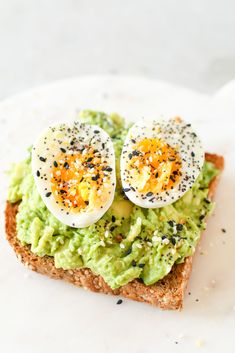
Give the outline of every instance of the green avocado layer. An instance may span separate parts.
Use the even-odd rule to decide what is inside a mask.
[[[56,268],[71,269],[85,267],[90,268],[94,273],[102,276],[112,289],[126,284],[136,278],[141,278],[146,285],[153,284],[168,274],[174,263],[183,262],[185,258],[193,254],[201,233],[205,226],[204,218],[211,212],[213,205],[207,198],[208,192],[208,186],[212,178],[219,172],[211,163],[205,162],[201,173],[194,185],[183,197],[173,204],[157,209],[146,209],[136,206],[126,199],[121,186],[119,168],[119,162],[122,146],[129,127],[125,124],[124,120],[115,114],[109,115],[97,112],[85,111],[80,114],[79,119],[86,123],[98,125],[109,133],[115,146],[117,166],[117,185],[114,202],[110,208],[97,223],[82,229],[76,229],[65,225],[55,218],[46,207],[37,191],[31,169],[31,160],[30,156],[24,161],[13,166],[11,172],[8,200],[13,203],[21,200],[17,217],[17,236],[23,245],[30,244],[32,252],[40,256],[48,255],[54,257]]]

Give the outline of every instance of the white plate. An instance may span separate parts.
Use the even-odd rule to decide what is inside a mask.
[[[208,151],[222,153],[226,159],[226,167],[216,196],[217,206],[214,216],[210,220],[199,251],[196,256],[189,287],[186,294],[183,312],[167,312],[147,305],[125,300],[122,305],[116,305],[116,297],[95,294],[72,286],[62,281],[56,281],[29,271],[20,264],[4,238],[3,217],[1,216],[0,260],[0,351],[5,353],[78,352],[114,353],[197,352],[201,344],[200,352],[234,352],[235,342],[234,330],[235,326],[235,239],[234,235],[235,221],[234,207],[235,187],[235,127],[233,119],[235,115],[234,95],[235,91],[235,84],[231,83],[225,87],[212,98],[161,82],[146,79],[108,76],[109,77],[88,77],[59,82],[14,97],[0,104],[1,149],[0,154],[1,170],[9,168],[9,163],[24,158],[26,148],[32,143],[40,130],[54,120],[75,118],[77,110],[83,108],[100,109],[108,112],[115,111],[123,114],[126,118],[135,120],[141,117],[157,117],[161,114],[180,115],[192,122],[199,131]],[[1,212],[5,203],[7,176],[0,179]],[[221,228],[226,228],[227,232],[222,234]]]

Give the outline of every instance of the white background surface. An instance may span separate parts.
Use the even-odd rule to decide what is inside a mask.
[[[224,154],[226,158],[226,168],[217,195],[217,210],[210,222],[195,263],[190,286],[191,296],[186,295],[185,308],[182,313],[163,312],[149,306],[126,301],[120,306],[116,306],[116,298],[93,294],[30,272],[20,265],[4,238],[0,236],[0,353],[38,353],[45,352],[70,353],[78,351],[84,353],[164,353],[181,352],[233,353],[235,348],[235,282],[233,271],[235,264],[233,230],[235,226],[234,208],[235,180],[234,149],[235,84],[231,83],[217,93],[215,93],[223,84],[235,77],[235,23],[234,19],[235,5],[234,0],[179,0],[36,0],[0,0],[0,99],[29,88],[63,78],[92,74],[112,74],[113,78],[91,78],[56,84],[13,99],[0,105],[1,216],[4,207],[7,178],[1,173],[13,162],[25,156],[25,148],[31,144],[40,129],[51,121],[61,118],[74,118],[76,109],[89,107],[111,111],[115,110],[132,119],[143,116],[155,116],[161,113],[172,114],[181,114],[195,125],[201,133],[206,149]],[[211,97],[158,82],[118,78],[121,74],[140,75],[168,81],[205,93],[215,94]],[[199,339],[204,344],[200,348],[195,345]],[[0,233],[4,235],[2,215]],[[228,230],[225,235],[221,231],[222,226]]]
[[[123,74],[142,75],[175,83],[201,91],[213,93],[228,81],[235,77],[235,23],[234,19],[235,7],[235,0],[98,0],[0,0],[0,99],[17,92],[58,79],[90,74]]]
[[[200,133],[206,150],[223,154],[226,160],[226,168],[217,192],[217,207],[215,213],[211,218],[200,248],[195,259],[194,267],[189,287],[186,293],[185,306],[183,312],[164,312],[148,305],[124,300],[123,305],[116,305],[117,298],[88,292],[59,281],[55,281],[31,272],[20,264],[4,238],[0,236],[0,351],[6,353],[38,353],[45,352],[70,353],[78,351],[84,353],[140,353],[173,352],[234,353],[235,341],[234,333],[235,325],[235,279],[234,275],[235,261],[234,251],[235,247],[234,230],[235,226],[234,207],[235,183],[235,151],[234,126],[235,105],[234,101],[235,83],[229,84],[212,97],[201,95],[153,80],[106,77],[77,79],[61,82],[14,97],[0,105],[1,152],[0,157],[1,171],[8,168],[10,162],[18,160],[24,156],[26,147],[32,143],[39,131],[51,121],[62,119],[71,119],[75,117],[77,109],[85,107],[119,112],[130,119],[136,119],[143,116],[156,117],[161,113],[181,115],[192,123]],[[2,213],[5,201],[7,178],[2,174],[0,188]],[[1,216],[1,234],[4,234],[3,225],[3,216]],[[226,228],[227,232],[222,234],[221,228]]]

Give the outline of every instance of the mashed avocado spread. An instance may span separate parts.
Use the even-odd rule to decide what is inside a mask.
[[[119,167],[119,162],[122,146],[129,127],[117,114],[107,115],[103,113],[89,111],[85,111],[80,114],[79,119],[86,123],[100,125],[110,136],[114,144],[116,154],[117,174],[117,184],[114,201],[111,207],[98,222],[86,228],[80,229],[72,228],[63,224],[54,217],[46,207],[37,191],[31,169],[31,156],[22,162],[14,165],[11,171],[11,180],[8,195],[8,200],[13,203],[20,201],[19,210],[17,216],[17,236],[23,245],[30,244],[32,252],[40,256],[48,255],[54,257],[56,268],[71,269],[85,267],[89,268],[96,274],[100,274],[113,289],[126,284],[136,278],[141,278],[146,285],[153,284],[168,274],[174,263],[183,262],[185,258],[193,254],[201,233],[205,226],[204,218],[211,212],[213,205],[207,197],[209,182],[219,172],[211,163],[205,162],[201,173],[194,185],[183,197],[173,204],[157,209],[146,209],[136,206],[126,199],[121,187]]]

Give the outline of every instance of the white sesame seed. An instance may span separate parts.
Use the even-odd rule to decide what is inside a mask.
[[[104,240],[101,240],[100,243],[100,245],[104,247],[105,245],[105,244]]]
[[[107,229],[104,234],[104,235],[107,239],[109,235],[109,231]]]
[[[79,247],[77,251],[80,256],[82,253],[82,249],[80,248]]]
[[[162,243],[167,245],[168,243],[169,245],[169,241],[170,242],[168,238],[164,238],[166,239],[163,239]]]
[[[142,246],[139,242],[137,245],[136,243],[136,247],[140,249],[142,248]]]
[[[147,245],[150,247],[152,247],[153,244],[151,242],[147,242]]]
[[[122,243],[120,243],[120,248],[124,249],[125,247],[126,246]]]
[[[161,241],[161,237],[155,235],[155,236],[152,237],[152,241],[155,242]]]

